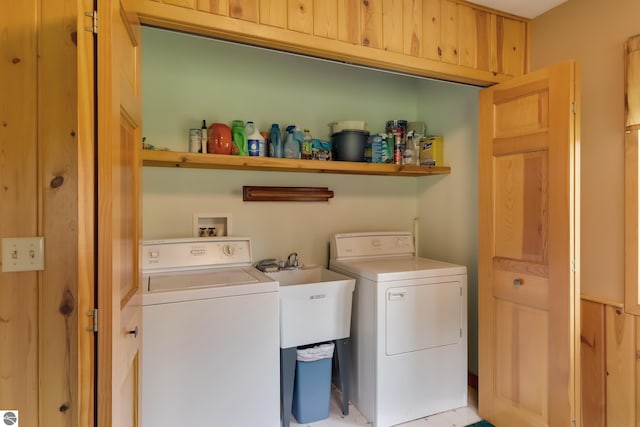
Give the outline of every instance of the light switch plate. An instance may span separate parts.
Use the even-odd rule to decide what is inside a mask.
[[[18,238],[2,238],[2,272],[35,271],[44,270],[44,237],[22,237]]]

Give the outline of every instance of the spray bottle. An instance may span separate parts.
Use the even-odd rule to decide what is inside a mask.
[[[300,146],[301,136],[296,135],[296,132],[301,133],[298,131],[296,131],[296,125],[291,125],[286,128],[287,138],[284,145],[284,157],[292,159],[300,159]]]

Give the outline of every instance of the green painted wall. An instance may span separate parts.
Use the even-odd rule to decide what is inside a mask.
[[[476,373],[477,203],[477,88],[405,76],[228,43],[145,27],[143,34],[143,133],[152,145],[187,152],[189,127],[199,127],[202,119],[230,124],[233,119],[252,120],[264,131],[275,121],[283,128],[290,123],[309,128],[316,138],[330,139],[328,122],[339,120],[365,120],[372,132],[382,132],[388,119],[424,120],[430,133],[444,135],[444,163],[453,167],[450,175],[418,178],[182,169],[172,168],[145,168],[143,174],[143,235],[145,239],[191,236],[193,213],[229,215],[232,234],[252,237],[255,261],[264,258],[284,258],[292,251],[299,252],[302,263],[327,265],[328,257],[327,242],[337,232],[399,230],[414,231],[414,219],[419,218],[419,254],[466,265],[469,271],[470,369]],[[259,202],[242,202],[242,185],[320,186],[332,189],[336,196],[327,203]]]

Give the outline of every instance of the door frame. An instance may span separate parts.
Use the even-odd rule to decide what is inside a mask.
[[[94,0],[77,0],[77,58],[78,149],[78,186],[77,190],[78,204],[78,304],[78,411],[77,426],[95,427],[96,421],[97,400],[96,353],[95,314],[97,285],[96,270],[96,175],[97,171],[95,160],[97,139],[96,130],[97,111],[96,100],[96,36],[91,30],[94,20],[86,14],[94,10]]]

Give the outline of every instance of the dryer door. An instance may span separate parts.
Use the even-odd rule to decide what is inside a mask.
[[[388,288],[385,293],[386,319],[386,355],[393,355],[448,345],[457,344],[462,338],[462,319],[463,299],[462,284],[458,281],[447,282]]]

